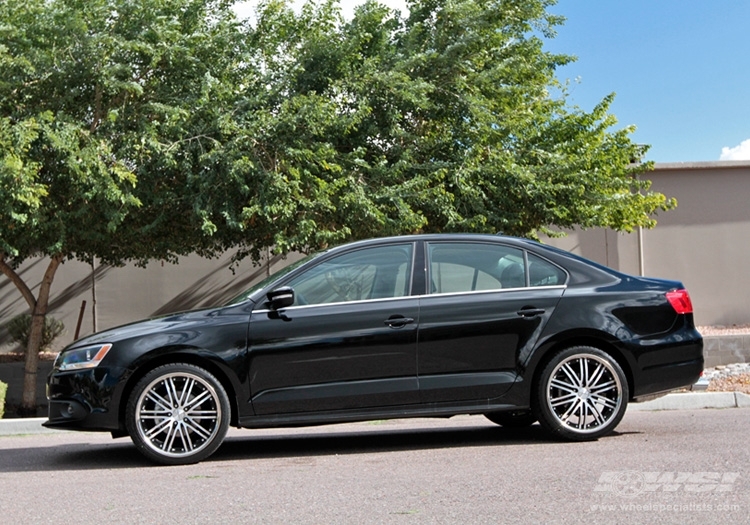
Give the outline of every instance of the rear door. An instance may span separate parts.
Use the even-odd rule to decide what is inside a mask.
[[[426,403],[456,402],[497,398],[503,395],[517,378],[517,365],[530,352],[562,295],[567,274],[558,267],[521,249],[503,244],[471,241],[467,242],[428,242],[426,247],[429,293],[421,297],[418,345],[418,372],[421,402]]]

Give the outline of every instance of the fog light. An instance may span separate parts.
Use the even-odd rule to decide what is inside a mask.
[[[89,411],[81,404],[75,401],[56,401],[50,408],[50,414],[57,413],[61,419],[82,419],[86,417]]]

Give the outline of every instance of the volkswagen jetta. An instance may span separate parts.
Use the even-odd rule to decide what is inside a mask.
[[[514,427],[538,423],[557,438],[590,441],[610,433],[622,419],[628,403],[694,383],[703,371],[702,339],[694,326],[691,298],[680,282],[626,275],[561,250],[532,241],[500,236],[459,234],[406,236],[351,243],[308,257],[257,284],[224,306],[161,317],[104,331],[74,342],[58,355],[48,381],[49,415],[46,427],[111,432],[114,437],[129,435],[139,450],[154,462],[169,464],[193,463],[209,457],[221,444],[229,425],[248,428],[298,426],[405,417],[447,417],[459,414],[483,414],[493,423]]]

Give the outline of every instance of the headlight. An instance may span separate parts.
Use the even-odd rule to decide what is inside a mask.
[[[83,369],[96,367],[102,360],[111,348],[113,344],[101,344],[67,351],[60,353],[56,359],[54,366],[61,371]]]

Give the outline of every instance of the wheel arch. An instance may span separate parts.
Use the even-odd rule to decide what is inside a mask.
[[[158,350],[149,354],[151,357],[141,361],[125,383],[119,402],[118,412],[120,429],[125,432],[125,419],[127,404],[133,390],[140,380],[153,369],[163,365],[177,363],[185,363],[200,367],[212,374],[220,382],[228,397],[231,410],[230,421],[230,426],[238,426],[239,414],[237,391],[225,370],[213,360],[201,354],[200,349],[190,348],[170,348]]]
[[[567,337],[561,338],[544,346],[544,350],[533,364],[533,372],[531,380],[528,384],[528,388],[533,392],[541,374],[546,366],[553,358],[557,354],[563,350],[574,347],[585,346],[596,348],[610,355],[618,364],[624,373],[628,384],[629,400],[632,399],[634,388],[634,376],[631,362],[627,358],[625,352],[607,339],[606,334],[587,333],[585,334],[571,334]]]

